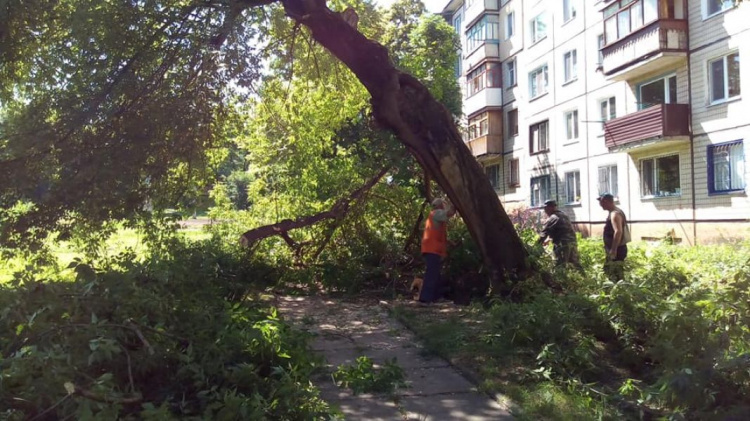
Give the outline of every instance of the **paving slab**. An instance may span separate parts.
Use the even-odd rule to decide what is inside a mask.
[[[400,393],[407,396],[416,395],[428,395],[463,392],[476,392],[476,387],[452,367],[434,367],[432,368],[418,368],[405,370],[407,382],[411,386]]]
[[[514,418],[498,404],[482,395],[470,392],[468,393],[445,394],[405,397],[400,400],[400,404],[410,419],[419,419],[425,421],[457,420],[466,421],[479,421],[494,420],[501,421],[510,420]]]
[[[513,419],[506,410],[498,404],[499,398],[494,400],[476,391],[476,387],[446,361],[426,353],[414,335],[394,319],[375,300],[341,300],[320,296],[304,297],[278,297],[277,306],[283,317],[298,328],[313,333],[311,348],[325,359],[327,371],[313,379],[321,394],[322,398],[338,409],[346,420],[420,420],[425,421],[454,420],[484,421]],[[398,365],[403,369],[408,387],[387,395],[360,394],[355,396],[350,390],[337,387],[330,374],[342,365],[353,365],[361,354],[371,358],[376,369],[381,367],[385,361],[395,358]]]

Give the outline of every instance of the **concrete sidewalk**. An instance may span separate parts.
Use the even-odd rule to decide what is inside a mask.
[[[315,380],[323,398],[341,411],[348,420],[421,420],[425,421],[456,420],[483,421],[488,420],[512,420],[508,411],[485,395],[476,391],[476,387],[443,359],[427,356],[412,333],[389,316],[375,299],[348,300],[344,301],[323,296],[304,297],[280,297],[277,302],[280,313],[295,326],[316,334],[311,347],[327,360],[328,373]],[[340,364],[354,364],[357,357],[367,355],[377,364],[381,364],[387,359],[397,358],[397,363],[405,372],[408,388],[398,390],[394,396],[363,394],[354,396],[350,390],[340,388],[334,384],[330,375]]]

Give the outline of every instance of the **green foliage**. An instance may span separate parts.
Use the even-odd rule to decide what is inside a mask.
[[[426,345],[445,357],[469,362],[485,378],[485,387],[509,393],[521,406],[521,419],[572,419],[637,419],[641,417],[681,419],[731,419],[747,412],[750,390],[750,243],[688,247],[666,244],[630,244],[624,281],[611,283],[604,274],[601,239],[579,239],[579,249],[586,272],[555,270],[549,274],[563,288],[563,292],[551,292],[541,277],[532,277],[521,284],[512,300],[494,299],[489,307],[471,307],[461,314],[446,319],[427,314],[423,320],[405,321],[424,336]],[[531,258],[543,260],[537,267],[549,267],[547,252],[540,248]],[[528,242],[537,238],[529,233]]]
[[[0,399],[3,419],[15,420],[44,415],[51,418],[100,419],[133,418],[156,419],[198,418],[205,419],[327,419],[328,409],[307,379],[318,364],[306,350],[306,336],[292,330],[279,319],[275,310],[247,293],[273,278],[274,271],[233,248],[216,243],[185,243],[166,233],[161,247],[151,246],[153,254],[143,263],[135,263],[133,254],[127,252],[95,264],[78,260],[70,264],[75,281],[21,279],[16,287],[0,286],[0,347],[2,351]]]
[[[7,241],[34,228],[49,231],[65,228],[59,224],[85,220],[97,223],[129,217],[149,205],[159,208],[174,206],[189,192],[199,195],[210,176],[208,169],[214,149],[222,145],[236,115],[229,103],[232,87],[245,86],[258,75],[260,59],[253,46],[260,33],[261,14],[251,11],[236,19],[244,30],[227,32],[227,43],[210,48],[230,7],[176,1],[96,3],[69,0],[50,3],[42,1],[4,1],[2,11],[3,30],[0,34],[0,102],[2,106],[0,124],[0,208],[6,208],[21,202],[35,204],[17,219],[0,218],[0,236]]]
[[[361,356],[356,359],[356,364],[352,365],[341,365],[334,374],[333,372],[333,377],[341,387],[346,387],[351,389],[355,395],[362,393],[393,393],[396,389],[406,387],[404,372],[394,359],[385,361],[382,368],[376,368],[372,360],[365,356]]]

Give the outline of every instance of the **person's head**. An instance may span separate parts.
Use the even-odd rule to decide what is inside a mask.
[[[615,209],[614,198],[613,194],[607,193],[602,193],[598,198],[599,203],[602,208],[602,209],[610,211]]]
[[[435,198],[432,202],[431,204],[434,209],[444,209],[445,207],[445,200],[441,198]]]
[[[545,214],[549,216],[553,214],[557,209],[557,204],[555,200],[548,200],[544,202],[544,210]]]

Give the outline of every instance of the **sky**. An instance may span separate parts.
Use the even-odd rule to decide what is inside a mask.
[[[422,0],[429,12],[436,13],[440,12],[444,7],[448,4],[449,0]],[[393,0],[375,0],[376,4],[380,5],[382,7],[386,8],[395,1]]]

